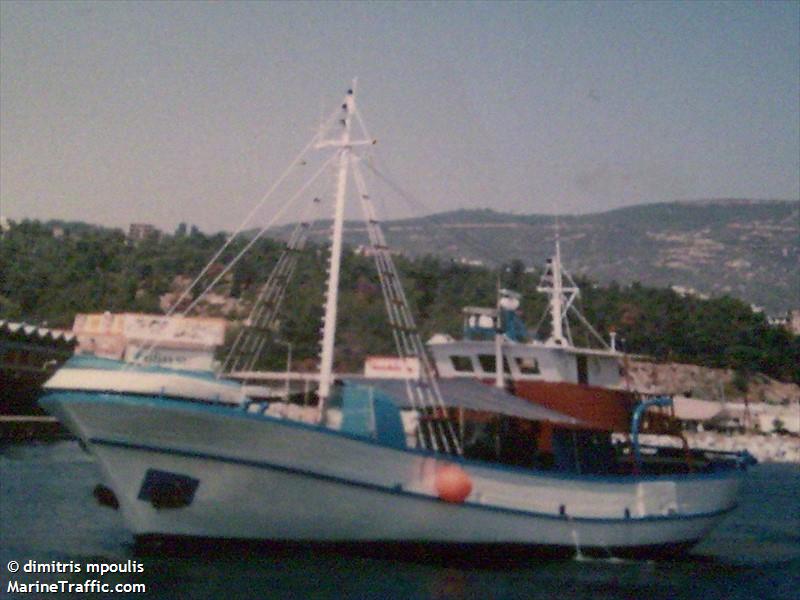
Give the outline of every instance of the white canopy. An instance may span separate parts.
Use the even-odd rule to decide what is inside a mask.
[[[494,386],[471,379],[454,378],[438,380],[445,406],[492,413],[538,421],[546,421],[558,424],[576,426],[586,426],[585,422],[518,397]],[[403,379],[396,380],[355,377],[348,377],[344,383],[372,386],[389,396],[401,408],[412,408],[406,393],[406,383]]]

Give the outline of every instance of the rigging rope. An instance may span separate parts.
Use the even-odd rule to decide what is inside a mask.
[[[250,371],[254,369],[267,341],[266,331],[275,331],[278,315],[281,309],[288,285],[295,271],[300,252],[305,246],[310,228],[315,219],[307,222],[306,218],[313,208],[319,204],[319,198],[314,198],[313,202],[308,205],[300,221],[294,229],[266,282],[262,287],[254,303],[250,313],[232,346],[221,368],[221,372],[231,372],[241,370]]]
[[[323,132],[323,128],[329,126],[338,114],[338,110],[334,110],[329,116],[319,130],[299,153],[263,196],[261,199],[207,263],[191,284],[186,289],[164,315],[171,316],[175,312],[191,291],[200,281],[208,270],[242,231],[264,204],[291,172],[302,160],[306,153],[317,143]]]
[[[305,183],[297,192],[290,197],[270,220],[228,264],[181,314],[185,317],[202,299],[238,262],[252,247],[274,224],[285,212],[316,180],[329,165],[336,156],[331,155]],[[159,340],[155,340],[147,345],[138,359],[143,363],[159,344]],[[189,289],[197,283],[198,278]],[[203,270],[207,271],[210,265]],[[173,310],[165,316],[169,316]],[[220,252],[214,256],[219,256]]]
[[[310,179],[294,194],[289,198],[279,210],[270,220],[232,260],[228,264],[190,305],[181,313],[185,315],[196,306],[205,294],[209,292],[252,247],[275,223],[286,211],[292,204],[296,200],[312,185],[333,160],[334,156],[332,156],[323,163]]]
[[[429,206],[405,190],[387,175],[378,169],[369,159],[365,164],[369,170],[383,181],[393,191],[410,206],[430,214],[434,212]],[[456,242],[467,246],[479,257],[490,263],[494,263],[497,259],[497,256],[492,256],[486,252],[484,245],[465,230],[459,230],[458,234],[446,228],[441,228],[439,230]]]
[[[371,246],[377,269],[395,345],[400,359],[417,358],[421,377],[416,381],[405,378],[407,396],[412,406],[421,416],[418,434],[421,444],[425,446],[422,431],[424,424],[428,441],[435,451],[462,454],[461,443],[450,420],[441,393],[434,368],[428,356],[415,322],[397,270],[391,255],[382,229],[374,211],[374,206],[368,193],[358,160],[354,160],[352,166]]]

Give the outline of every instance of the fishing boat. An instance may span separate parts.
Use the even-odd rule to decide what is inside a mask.
[[[536,291],[547,296],[546,308],[535,331],[529,333],[520,315],[521,295],[509,289],[499,289],[496,307],[464,307],[463,338],[457,339],[445,334],[435,334],[428,343],[438,374],[447,379],[475,379],[492,384],[526,400],[581,419],[599,432],[630,434],[632,419],[642,400],[632,387],[627,372],[631,356],[617,350],[615,332],[611,330],[608,343],[578,308],[580,289],[563,265],[560,241],[557,231],[553,256],[547,259]],[[667,413],[643,424],[654,432],[680,435],[680,425]],[[545,423],[539,433],[539,447],[550,447],[553,429]],[[591,346],[579,346],[574,343],[573,329],[584,333],[584,338],[595,343]],[[549,325],[549,334],[543,339],[536,335],[543,324]]]
[[[307,151],[330,151],[314,177],[336,164],[336,186],[316,403],[305,420],[289,418],[250,396],[235,376],[256,366],[263,348],[262,333],[272,331],[308,227],[301,221],[263,288],[220,373],[179,370],[144,364],[148,351],[141,352],[139,365],[79,356],[71,360],[49,380],[41,404],[78,436],[100,466],[105,483],[136,540],[200,539],[304,543],[507,547],[609,556],[670,554],[690,549],[736,506],[738,489],[748,463],[743,455],[693,451],[677,457],[668,449],[615,448],[590,413],[570,414],[569,406],[534,402],[476,379],[442,378],[421,339],[359,164],[373,143],[357,107],[354,87],[291,165],[305,164]],[[386,380],[334,376],[333,365],[344,212],[351,177],[362,209],[399,360],[415,360],[415,374],[404,379]],[[635,439],[638,423],[664,411],[670,399],[652,398],[639,403],[629,424]],[[551,429],[551,447],[542,447],[539,431]]]

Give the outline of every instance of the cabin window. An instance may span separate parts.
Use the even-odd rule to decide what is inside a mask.
[[[495,355],[482,354],[478,356],[482,370],[486,372],[490,372],[494,373],[496,370],[496,366]]]
[[[588,379],[587,356],[578,354],[576,358],[577,360],[577,375],[578,383],[584,385],[588,384]]]
[[[539,367],[538,362],[535,358],[531,357],[515,357],[517,367],[522,374],[533,374],[537,375],[541,373]]]
[[[459,372],[473,372],[473,366],[471,358],[468,356],[461,356],[455,355],[450,357],[452,365],[455,370]]]
[[[495,355],[491,354],[482,354],[478,356],[479,362],[483,371],[489,373],[496,373],[496,364]],[[505,373],[510,373],[510,369],[506,358],[504,355],[503,360],[503,368]]]

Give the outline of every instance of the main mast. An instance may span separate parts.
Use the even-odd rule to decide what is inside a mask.
[[[339,162],[332,234],[329,273],[325,298],[325,309],[320,359],[320,383],[318,393],[320,400],[320,411],[330,394],[333,378],[333,363],[338,304],[338,290],[343,239],[343,225],[348,175],[351,164],[353,146],[373,145],[374,140],[351,140],[352,117],[356,114],[355,93],[356,80],[354,80],[341,107],[342,115],[339,120],[342,130],[338,140],[324,140],[316,144],[316,148],[337,148],[339,153]]]
[[[339,163],[331,248],[328,283],[327,287],[321,351],[319,395],[321,409],[329,396],[332,380],[333,358],[338,302],[338,291],[342,246],[344,209],[346,197],[347,180],[351,148],[350,142],[351,120],[355,106],[354,85],[348,92],[342,106],[343,116],[340,120],[342,132],[338,142],[331,141],[321,142],[318,146],[333,146],[339,148]]]
[[[424,420],[419,426],[418,437],[421,447],[449,453],[462,454],[461,442],[447,416],[447,410],[438,385],[434,368],[427,355],[404,292],[399,274],[395,266],[360,170],[358,157],[352,153],[353,147],[375,144],[373,139],[351,139],[352,118],[356,118],[363,134],[369,136],[355,103],[355,79],[341,107],[342,114],[339,120],[342,130],[338,139],[320,141],[316,148],[334,147],[338,152],[339,163],[330,259],[320,360],[319,411],[321,416],[330,397],[333,380],[333,365],[344,214],[349,172],[351,168],[360,199],[373,255],[375,259],[390,325],[399,357],[417,359],[420,373],[414,380],[406,379],[406,392],[411,405]]]

